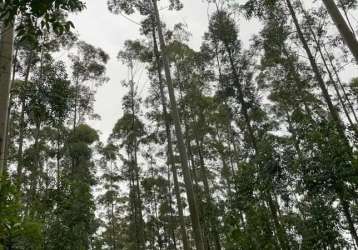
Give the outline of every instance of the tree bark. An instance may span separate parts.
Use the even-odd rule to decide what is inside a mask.
[[[166,47],[163,34],[162,29],[159,12],[157,4],[157,0],[152,0],[154,9],[154,13],[156,18],[159,38],[163,64],[167,82],[170,100],[171,107],[175,128],[179,152],[180,152],[180,156],[186,190],[188,199],[190,214],[192,222],[194,234],[195,243],[196,243],[197,250],[204,250],[204,246],[202,237],[202,231],[199,219],[197,205],[190,172],[188,164],[188,158],[184,142],[180,119],[175,96],[174,89],[172,81],[169,63],[166,51]]]
[[[358,42],[355,36],[350,29],[340,12],[337,6],[334,1],[335,0],[322,0],[327,10],[338,30],[344,40],[346,44],[349,48],[352,54],[355,58],[357,65],[358,63]]]
[[[330,70],[325,57],[321,48],[322,47],[320,42],[315,33],[310,25],[309,24],[309,29],[313,39],[316,44],[318,51],[323,62],[326,70],[328,74],[330,81],[331,81],[337,95],[339,101],[348,120],[356,135],[357,137],[358,133],[358,132],[351,118],[347,108],[346,107],[345,103],[343,100],[342,95],[341,95],[336,82]],[[302,5],[301,4],[302,11],[303,11],[305,15],[307,15]]]
[[[333,104],[330,96],[326,86],[319,69],[306,40],[303,34],[301,29],[294,9],[290,0],[286,0],[287,5],[290,13],[293,19],[294,24],[300,40],[308,57],[313,71],[326,103],[327,103],[329,110],[331,116],[337,130],[350,155],[352,154],[350,145],[345,134],[345,130],[341,120],[339,114]]]
[[[179,184],[178,177],[177,168],[175,164],[174,158],[173,147],[170,129],[170,123],[166,105],[166,99],[164,93],[164,89],[162,75],[161,71],[160,56],[156,38],[155,31],[155,27],[153,27],[153,33],[154,51],[156,58],[159,83],[160,92],[160,96],[164,118],[166,134],[167,139],[168,155],[169,164],[171,165],[171,169],[173,176],[174,188],[174,192],[176,197],[179,219],[180,229],[183,246],[183,250],[189,250],[190,248],[185,226],[185,222],[184,217],[182,200],[181,200]]]
[[[336,67],[335,66],[330,54],[328,52],[325,45],[323,43],[323,48],[326,54],[330,64],[331,68],[332,68],[335,75],[338,83],[344,94],[345,100],[346,100],[353,115],[356,123],[358,123],[358,118],[355,110],[354,109],[353,105],[349,97],[347,91],[346,93],[345,87],[342,82],[340,78]]]
[[[9,97],[11,86],[11,77],[12,59],[13,45],[14,31],[14,27],[11,23],[6,26],[4,25],[2,29],[1,28],[2,36],[0,42],[0,181],[1,181],[4,169],[4,165],[6,157],[5,152],[6,145],[7,125],[8,113]]]

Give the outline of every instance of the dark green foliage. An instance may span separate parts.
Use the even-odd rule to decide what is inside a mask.
[[[312,250],[354,249],[357,243],[358,201],[357,115],[358,80],[354,77],[348,84],[341,80],[342,68],[350,59],[343,47],[342,40],[333,33],[329,17],[319,1],[306,10],[298,1],[283,0],[207,1],[214,6],[200,50],[189,47],[190,31],[182,22],[168,28],[163,24],[166,46],[158,46],[158,26],[153,11],[154,1],[129,0],[108,0],[108,9],[115,14],[141,14],[145,19],[140,23],[141,38],[126,41],[116,58],[129,69],[121,84],[126,90],[118,116],[106,144],[100,142],[100,133],[89,125],[88,120],[99,117],[94,112],[95,88],[106,82],[106,66],[110,58],[103,50],[80,40],[67,30],[73,25],[66,19],[67,13],[82,10],[85,5],[80,1],[1,1],[0,15],[10,21],[16,13],[21,21],[17,29],[15,74],[11,94],[9,132],[6,175],[0,184],[0,249],[147,250],[187,250],[201,248],[198,242],[203,241],[203,249],[254,250]],[[241,41],[237,18],[254,18],[261,23],[260,32],[251,39],[248,46]],[[337,5],[348,18],[357,1],[339,0]],[[184,6],[177,0],[161,0],[159,4],[177,11]],[[167,81],[172,81],[177,106],[169,105]],[[54,53],[70,49],[68,62],[56,61]],[[178,124],[183,133],[183,145],[177,143],[181,133],[175,133],[174,122]],[[148,72],[144,87],[137,74],[144,69]],[[166,59],[170,70],[164,73]],[[182,148],[189,161],[184,161]],[[183,167],[187,163],[187,172]]]

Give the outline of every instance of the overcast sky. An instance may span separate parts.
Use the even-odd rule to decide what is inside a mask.
[[[116,58],[118,52],[123,46],[125,40],[140,38],[139,30],[139,26],[120,15],[115,15],[109,12],[107,8],[107,0],[87,0],[87,9],[81,13],[74,16],[72,18],[81,39],[97,47],[101,47],[109,54],[111,58],[108,64],[107,75],[111,80],[103,86],[99,88],[96,97],[95,112],[101,116],[101,120],[89,122],[93,127],[102,132],[102,139],[106,139],[110,133],[116,121],[121,117],[122,111],[121,100],[126,91],[121,85],[121,80],[127,79],[127,69]],[[204,32],[206,32],[208,24],[208,14],[212,11],[214,6],[208,7],[207,1],[201,0],[182,0],[184,7],[181,11],[167,11],[164,5],[167,1],[160,1],[161,16],[169,28],[172,28],[174,24],[181,22],[186,24],[192,35],[190,42],[190,46],[195,49],[199,49]],[[247,47],[250,37],[259,31],[259,24],[254,21],[240,20],[240,38],[243,42]],[[138,74],[137,79],[139,86],[139,90],[147,85],[146,76],[146,72],[144,71]],[[138,14],[129,17],[136,22],[140,22],[141,18]],[[349,78],[354,73],[350,72],[344,77]]]

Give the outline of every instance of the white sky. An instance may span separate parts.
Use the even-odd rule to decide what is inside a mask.
[[[96,129],[102,132],[102,138],[104,141],[111,132],[116,121],[121,117],[122,111],[121,100],[126,91],[121,85],[121,81],[127,78],[127,68],[116,59],[118,51],[122,49],[125,40],[140,38],[139,30],[139,26],[131,22],[122,16],[110,13],[107,8],[107,0],[87,0],[87,9],[71,18],[81,39],[97,47],[101,47],[109,54],[111,58],[107,66],[107,75],[110,79],[110,81],[98,89],[95,106],[95,112],[101,116],[101,120],[97,121],[91,121],[90,124]],[[199,49],[203,35],[208,26],[208,12],[212,11],[214,6],[209,9],[206,0],[182,0],[184,7],[181,11],[167,11],[164,7],[165,1],[159,1],[160,10],[162,7],[161,16],[169,28],[172,28],[174,24],[181,22],[186,24],[189,30],[192,34],[190,46],[195,49]],[[240,38],[245,46],[248,42],[252,35],[259,31],[259,24],[254,21],[240,20],[239,26],[240,34]],[[139,86],[139,90],[146,85],[146,71],[138,76]],[[138,15],[133,15],[129,17],[138,23],[142,18]],[[348,80],[353,74],[351,70],[344,80]]]

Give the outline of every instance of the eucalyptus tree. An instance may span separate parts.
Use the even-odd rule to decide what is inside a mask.
[[[123,11],[127,14],[132,14],[137,10],[144,15],[153,15],[156,22],[156,27],[158,35],[160,48],[162,55],[162,61],[168,89],[171,111],[175,127],[177,141],[181,159],[181,166],[183,170],[184,180],[186,187],[191,219],[194,230],[194,236],[197,249],[201,250],[204,249],[202,237],[202,232],[199,219],[197,205],[190,172],[188,164],[188,158],[183,136],[177,104],[173,86],[168,58],[166,52],[166,48],[159,11],[157,4],[157,0],[150,1],[109,1],[109,9],[115,13],[119,13]],[[179,0],[171,0],[169,3],[169,9],[180,9],[182,5]]]
[[[162,60],[168,88],[170,104],[171,104],[171,112],[173,117],[175,128],[176,133],[176,137],[180,154],[182,167],[186,189],[192,223],[194,231],[194,236],[197,249],[200,250],[204,249],[203,236],[198,214],[198,210],[196,198],[195,196],[188,164],[188,157],[185,145],[181,126],[180,122],[180,118],[175,96],[173,84],[171,76],[170,67],[167,54],[165,41],[163,35],[160,16],[156,0],[153,0],[153,4],[154,14],[157,22],[157,26],[159,39],[160,48],[162,53]],[[179,4],[177,8],[181,7]]]
[[[93,148],[93,144],[98,140],[98,136],[97,132],[86,124],[81,124],[72,132],[67,139],[66,148],[66,158],[63,162],[64,168],[62,176],[63,180],[61,184],[61,192],[56,195],[57,202],[51,217],[48,221],[45,243],[47,249],[88,249],[90,248],[93,235],[96,231],[95,214],[94,215],[95,205],[92,192],[92,188],[96,183],[94,178],[95,170],[95,165],[92,160]]]
[[[237,30],[233,21],[226,11],[219,10],[212,16],[209,26],[209,35],[213,44],[218,44],[220,53],[225,56],[223,60],[227,60],[227,66],[229,70],[229,83],[226,88],[230,91],[229,93],[235,98],[240,106],[239,111],[244,123],[242,128],[245,133],[245,137],[252,152],[247,155],[251,158],[253,155],[256,159],[252,162],[259,173],[259,178],[262,178],[261,185],[256,186],[260,191],[260,197],[264,200],[263,207],[268,209],[273,225],[273,230],[277,236],[279,246],[284,249],[289,249],[290,247],[287,230],[280,217],[280,206],[277,202],[277,196],[275,188],[276,174],[277,176],[276,168],[279,163],[276,154],[271,137],[268,133],[272,124],[266,121],[265,114],[259,107],[255,92],[255,88],[252,77],[252,69],[250,57],[253,57],[250,52],[242,54],[240,60],[238,59],[240,54],[240,43],[237,37]]]
[[[103,147],[101,147],[100,152],[102,156],[100,160],[100,165],[103,172],[100,184],[102,185],[104,193],[99,196],[99,205],[103,206],[104,210],[104,216],[103,222],[105,231],[102,233],[103,237],[104,243],[114,250],[124,248],[125,234],[123,226],[124,222],[121,223],[121,220],[125,220],[126,218],[123,219],[121,214],[123,214],[125,208],[123,205],[125,199],[121,196],[120,189],[120,184],[121,178],[120,171],[119,167],[117,163],[118,152],[118,148],[112,144],[108,144]]]
[[[128,234],[132,245],[131,249],[145,249],[146,245],[144,229],[143,204],[141,190],[141,172],[139,159],[140,146],[143,142],[146,133],[144,125],[139,116],[141,99],[138,94],[137,85],[135,81],[135,65],[138,60],[138,55],[137,50],[141,48],[139,41],[126,41],[124,49],[118,53],[118,59],[127,65],[129,73],[129,77],[128,81],[123,81],[122,84],[129,89],[127,94],[123,98],[123,116],[118,120],[113,129],[110,139],[110,141],[125,151],[122,154],[123,167],[122,172],[124,178],[129,180],[129,204],[130,222]]]
[[[151,22],[152,26],[151,30],[153,39],[153,49],[155,58],[154,63],[155,63],[154,68],[156,68],[159,86],[160,100],[162,108],[162,113],[164,117],[165,129],[167,144],[167,154],[168,162],[171,166],[171,170],[173,175],[174,189],[174,193],[175,193],[178,211],[180,227],[181,236],[184,250],[190,249],[186,230],[184,218],[183,207],[180,191],[178,177],[178,172],[174,156],[174,149],[172,140],[171,129],[171,123],[168,111],[167,110],[167,98],[165,97],[163,77],[162,74],[162,66],[160,54],[157,40],[155,24],[155,19],[154,21],[152,17]]]
[[[312,134],[306,138],[307,142],[320,145],[320,151],[313,151],[318,158],[318,162],[323,164],[321,168],[317,167],[317,171],[326,170],[328,172],[317,174],[315,178],[320,178],[317,176],[330,176],[327,180],[328,182],[332,181],[333,185],[326,183],[322,184],[322,187],[329,189],[333,196],[340,202],[342,214],[346,221],[347,227],[353,238],[356,242],[356,231],[352,223],[351,196],[354,192],[351,188],[343,183],[349,183],[353,181],[342,173],[347,172],[353,173],[355,168],[355,162],[352,157],[353,153],[350,143],[346,134],[345,127],[339,113],[334,105],[326,84],[324,80],[322,71],[319,66],[317,59],[314,56],[306,35],[299,21],[299,17],[291,1],[285,1],[287,8],[277,2],[260,4],[254,1],[248,1],[245,7],[248,15],[255,14],[265,21],[272,11],[282,9],[280,13],[286,13],[287,10],[293,21],[297,33],[298,40],[303,46],[308,58],[314,78],[314,87],[319,87],[322,93],[323,99],[328,107],[329,117],[319,117],[319,122],[312,123],[315,129],[320,136],[316,137],[317,141],[312,140]],[[280,23],[286,22],[287,15],[281,15]],[[328,169],[326,160],[332,156],[335,160],[331,160]],[[323,143],[322,138],[331,142],[329,144]],[[327,145],[336,145],[335,151]],[[324,106],[320,105],[324,111]],[[326,131],[331,131],[328,135]],[[332,152],[329,154],[326,152]],[[323,159],[323,154],[325,158]]]
[[[1,60],[1,71],[0,87],[1,91],[0,114],[0,179],[2,174],[4,166],[6,137],[9,99],[9,95],[11,87],[11,76],[13,45],[15,26],[18,31],[19,29],[19,35],[23,37],[31,37],[37,34],[41,34],[47,29],[59,34],[63,33],[73,27],[73,23],[65,19],[58,18],[58,14],[62,11],[68,12],[81,11],[86,7],[83,2],[79,0],[76,0],[70,3],[62,0],[40,2],[29,0],[24,2],[4,1],[0,3],[1,30],[2,34],[0,42],[0,55],[5,60]],[[22,18],[21,24],[17,26],[14,23],[17,15]]]
[[[5,155],[6,140],[8,117],[8,112],[9,98],[11,86],[11,75],[12,59],[13,41],[14,33],[13,29],[13,25],[6,26],[2,25],[1,31],[2,33],[0,39],[0,58],[2,58],[0,66],[0,88],[1,92],[0,105],[0,180],[1,180],[4,168],[5,160],[6,156]]]
[[[84,116],[93,114],[93,107],[92,107],[95,90],[90,84],[94,84],[95,86],[99,86],[108,80],[106,77],[106,64],[110,58],[101,48],[97,48],[83,41],[80,41],[75,44],[76,51],[69,55],[72,65],[72,78],[74,95],[73,112],[73,127],[74,129]],[[87,84],[91,86],[86,86]]]
[[[328,187],[329,183],[314,184],[321,178],[318,176],[329,176],[331,169],[326,165],[320,165],[322,160],[317,159],[322,155],[329,157],[323,150],[324,146],[320,146],[320,150],[313,150],[318,142],[313,139],[313,134],[317,135],[322,133],[323,128],[327,123],[321,114],[325,112],[322,107],[322,103],[314,90],[315,83],[309,68],[294,54],[288,46],[289,31],[290,27],[284,23],[276,15],[272,15],[266,21],[260,37],[256,42],[264,51],[264,55],[261,61],[260,86],[264,89],[269,91],[269,99],[273,103],[271,112],[275,115],[276,119],[281,124],[286,124],[289,134],[283,142],[287,164],[284,170],[288,176],[285,177],[293,190],[285,194],[285,203],[297,209],[291,216],[297,234],[302,237],[301,247],[308,248],[331,246],[345,247],[347,244],[340,234],[338,229],[339,213],[332,208],[332,203],[328,201],[335,195]],[[316,213],[318,205],[327,216],[323,217]],[[327,138],[333,145],[335,139]],[[320,190],[319,186],[326,191]]]
[[[356,37],[354,33],[349,27],[339,10],[334,0],[324,0],[321,2],[323,2],[328,12],[337,28],[341,35],[351,52],[355,59],[357,64],[358,64],[358,42]]]
[[[197,193],[202,193],[204,200],[198,200],[198,204],[201,208],[201,220],[203,224],[208,224],[204,227],[207,232],[205,234],[207,244],[215,249],[221,249],[219,222],[217,210],[214,197],[215,191],[212,178],[213,174],[209,164],[206,163],[209,153],[210,143],[207,142],[207,135],[211,130],[209,122],[206,118],[213,111],[212,98],[208,96],[211,94],[211,87],[208,83],[212,80],[212,71],[206,70],[207,64],[207,58],[204,53],[196,52],[190,48],[184,42],[188,32],[184,29],[182,24],[177,24],[174,29],[172,41],[169,41],[167,46],[169,59],[173,66],[173,80],[178,89],[179,97],[178,102],[179,110],[184,126],[185,138],[192,169],[194,182],[202,184],[204,190]],[[199,192],[201,187],[197,186]]]

